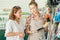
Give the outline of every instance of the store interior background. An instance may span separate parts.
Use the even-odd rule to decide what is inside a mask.
[[[30,1],[32,0],[0,0],[0,40],[6,40],[5,36],[4,38],[5,29],[5,25],[8,20],[9,14],[13,6],[20,6],[22,9],[22,14],[25,22],[27,16],[30,14],[29,6],[28,6]],[[36,0],[36,1],[38,4],[39,11],[40,9],[44,9],[42,8],[48,5],[50,6],[50,0]],[[54,11],[54,8],[57,6],[52,4],[53,6],[52,7],[52,11]],[[53,12],[53,14],[54,14],[54,13]],[[26,39],[25,38],[25,40],[26,40]]]

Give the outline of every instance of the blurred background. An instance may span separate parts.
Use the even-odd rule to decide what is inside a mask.
[[[5,29],[5,25],[8,20],[9,16],[9,12],[10,13],[13,6],[20,6],[22,9],[22,13],[24,21],[25,21],[27,16],[31,14],[29,8],[29,2],[32,0],[0,0],[0,40],[6,40],[5,36],[4,38]],[[54,9],[57,7],[58,4],[59,6],[60,0],[36,0],[36,1],[38,5],[39,11],[44,14],[47,10],[48,7],[51,7],[52,11],[52,16],[56,15],[55,14],[54,10],[55,11]],[[25,38],[25,40],[26,40],[26,39]]]

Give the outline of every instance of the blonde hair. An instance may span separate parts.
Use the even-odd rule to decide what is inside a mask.
[[[30,1],[29,6],[33,4],[36,6],[38,6],[36,2],[34,1],[36,0],[31,0],[31,3]]]

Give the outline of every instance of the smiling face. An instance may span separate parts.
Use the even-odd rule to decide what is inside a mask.
[[[14,6],[11,11],[10,16],[9,14],[9,19],[14,20],[17,18],[18,19],[22,18],[21,17],[21,13],[22,13],[21,7],[17,6]]]
[[[19,19],[21,18],[21,16],[22,10],[20,8],[15,14],[14,12],[15,17]]]
[[[38,9],[36,5],[33,4],[29,6],[30,8],[31,13],[35,15],[38,15],[36,14],[38,11]]]

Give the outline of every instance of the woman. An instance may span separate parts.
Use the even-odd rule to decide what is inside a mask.
[[[6,40],[25,40],[23,39],[24,37],[24,31],[25,27],[23,26],[21,25],[23,25],[20,19],[21,19],[21,14],[22,12],[21,7],[17,6],[14,6],[12,9],[11,14],[10,12],[9,20],[6,24],[6,28],[5,32]]]
[[[41,28],[43,27],[43,18],[41,14],[40,14],[38,10],[38,6],[36,2],[32,0],[29,5],[30,9],[32,14],[27,18],[26,23],[26,30],[28,34],[29,32],[28,40],[44,40],[44,29],[40,29]],[[39,28],[40,30],[38,30]]]
[[[45,35],[47,40],[51,40],[52,33],[51,29],[52,25],[51,27],[52,23],[52,18],[51,13],[50,15],[51,10],[52,9],[48,8],[48,13],[45,14],[46,21],[45,25],[46,27],[45,32],[46,34]],[[47,29],[47,30],[46,31],[46,29]],[[47,36],[47,34],[48,34],[48,35]]]
[[[58,11],[54,18],[55,24],[56,24],[55,31],[55,40],[60,40],[60,8],[58,8]]]
[[[54,40],[60,40],[60,24],[59,22],[58,27],[56,33],[56,39]]]

